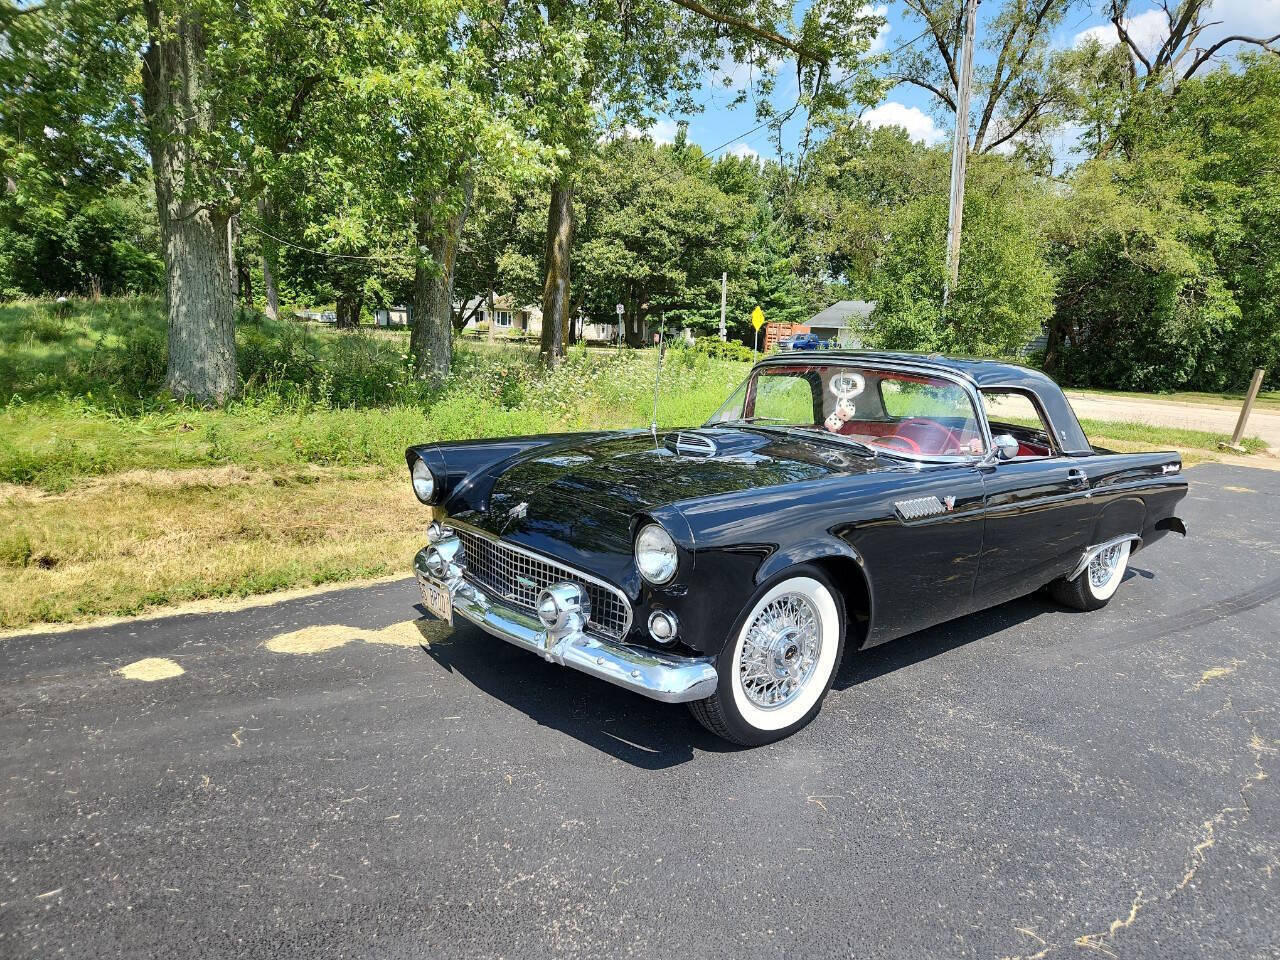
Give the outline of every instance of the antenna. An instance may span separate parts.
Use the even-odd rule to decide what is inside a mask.
[[[651,422],[651,431],[655,444],[657,443],[657,413],[662,367],[665,351],[665,309],[660,314],[660,330],[658,355]]]

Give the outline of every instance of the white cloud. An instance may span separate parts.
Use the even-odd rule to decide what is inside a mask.
[[[873,55],[881,53],[885,50],[887,38],[892,28],[887,20],[888,8],[886,4],[880,4],[876,5],[866,4],[857,12],[860,17],[875,17],[886,18],[869,47],[868,54]]]
[[[1203,19],[1207,21],[1223,21],[1217,32],[1222,36],[1235,34],[1271,36],[1280,31],[1280,3],[1275,0],[1214,0]]]
[[[932,117],[915,107],[910,107],[894,101],[889,101],[863,113],[861,123],[872,128],[894,126],[903,127],[912,139],[921,141],[928,145],[932,145],[945,138],[946,132],[938,128]]]
[[[1123,20],[1126,32],[1145,54],[1154,53],[1168,35],[1168,21],[1163,11],[1152,9]],[[1107,47],[1119,43],[1119,36],[1114,24],[1108,22],[1082,31],[1076,34],[1073,40],[1073,46],[1079,46],[1090,38],[1096,39],[1102,46]]]
[[[757,150],[742,142],[734,147],[727,152],[731,155],[755,161],[758,161],[760,156]]]
[[[1208,24],[1195,42],[1195,48],[1205,49],[1227,36],[1240,35],[1268,37],[1280,32],[1280,0],[1215,0],[1203,12],[1200,22]],[[1169,34],[1168,18],[1162,9],[1149,9],[1124,20],[1125,29],[1145,55],[1152,56]],[[1115,26],[1110,22],[1088,28],[1075,34],[1071,45],[1078,46],[1091,37],[1106,47],[1120,42]],[[1233,56],[1244,45],[1232,44],[1223,48],[1218,57]]]
[[[635,140],[647,136],[657,145],[664,145],[673,143],[678,129],[677,121],[667,118],[656,121],[645,129],[629,124],[624,127],[624,135]]]

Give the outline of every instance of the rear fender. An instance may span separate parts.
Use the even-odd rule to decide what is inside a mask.
[[[1088,545],[1095,545],[1110,541],[1127,534],[1133,534],[1135,539],[1140,539],[1145,527],[1147,506],[1140,496],[1128,496],[1108,504],[1101,510]]]

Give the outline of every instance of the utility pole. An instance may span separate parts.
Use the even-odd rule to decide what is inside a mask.
[[[976,26],[976,12],[978,0],[966,0],[965,24],[962,45],[956,104],[955,131],[952,160],[947,243],[947,279],[944,289],[944,305],[949,301],[951,293],[958,284],[958,276],[967,155],[969,150],[968,121],[974,39]]]
[[[720,315],[719,337],[721,341],[726,341],[726,312],[727,290],[727,272],[722,272],[721,310]]]

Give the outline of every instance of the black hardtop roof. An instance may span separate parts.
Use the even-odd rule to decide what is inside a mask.
[[[1019,364],[980,358],[958,357],[933,353],[893,351],[830,350],[809,354],[781,353],[762,359],[761,363],[793,363],[800,359],[818,362],[824,359],[838,359],[871,363],[879,361],[906,362],[921,366],[930,366],[963,375],[980,386],[1001,385],[1014,385],[1029,386],[1042,383],[1058,386],[1043,372]]]
[[[761,360],[759,366],[802,362],[821,363],[830,359],[871,364],[879,362],[908,363],[921,368],[932,368],[966,378],[980,388],[1004,387],[1029,391],[1035,394],[1056,435],[1056,439],[1063,452],[1072,455],[1086,455],[1093,451],[1059,385],[1043,372],[1018,364],[979,358],[952,357],[936,353],[840,350],[811,353],[779,353]]]

